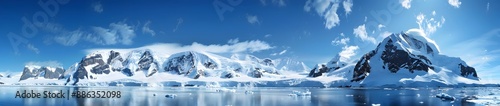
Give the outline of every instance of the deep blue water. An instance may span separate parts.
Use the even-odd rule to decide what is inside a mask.
[[[382,106],[416,106],[443,105],[441,106],[462,105],[472,106],[479,104],[470,103],[461,98],[467,95],[482,95],[494,90],[498,91],[498,88],[430,88],[408,89],[360,88],[305,88],[291,87],[269,88],[226,88],[235,90],[235,92],[217,92],[217,88],[202,88],[176,87],[162,88],[140,87],[35,87],[13,86],[0,86],[0,106],[45,105],[62,105],[66,106],[77,105],[108,106],[121,106],[123,105],[144,106],[148,105],[153,106],[243,106],[338,106],[375,105],[379,104]],[[78,91],[118,91],[122,94],[120,98],[77,98],[73,97],[59,98],[15,98],[17,91],[23,92],[24,90],[37,92],[50,91],[62,91],[64,93]],[[434,96],[440,93],[446,93],[458,98],[454,101],[444,101]],[[294,91],[306,91],[307,89],[311,92],[311,96],[289,96]],[[177,95],[173,98],[168,98],[164,96],[168,94],[172,94]],[[247,94],[246,91],[252,91],[254,94]]]

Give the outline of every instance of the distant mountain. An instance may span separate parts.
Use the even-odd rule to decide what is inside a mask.
[[[63,79],[64,77],[63,75],[65,71],[62,67],[51,67],[43,66],[45,67],[33,65],[28,65],[27,67],[26,65],[19,80],[20,81],[32,78],[33,79],[43,78],[46,79]]]
[[[351,85],[379,86],[386,85],[422,84],[424,85],[431,84],[445,85],[462,83],[466,83],[469,81],[478,81],[479,79],[476,70],[472,67],[468,66],[464,61],[459,58],[446,56],[439,53],[438,47],[435,42],[425,37],[424,34],[416,30],[408,30],[410,31],[394,34],[387,37],[373,50],[364,55],[353,65],[347,65],[347,68],[339,69],[344,66],[344,63],[339,63],[335,58],[326,65],[319,65],[310,72],[309,77],[317,77],[326,72],[342,73]]]

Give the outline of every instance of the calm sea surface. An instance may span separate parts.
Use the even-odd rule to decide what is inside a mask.
[[[345,106],[370,105],[393,106],[416,106],[420,105],[424,106],[435,105],[449,106],[453,105],[457,106],[464,105],[470,106],[475,105],[485,105],[468,102],[464,98],[471,95],[482,96],[480,95],[489,96],[496,95],[500,88],[417,88],[401,89],[379,88],[303,88],[291,87],[269,88],[215,88],[193,87],[175,87],[163,88],[141,87],[36,87],[14,86],[0,86],[0,106],[17,106],[28,105],[26,106],[61,105],[67,106],[74,105],[111,106],[143,106],[147,105],[158,106],[336,106],[340,105]],[[16,98],[16,95],[25,92],[31,93],[32,92],[41,94],[41,98]],[[94,98],[71,96],[72,92],[93,92]],[[455,101],[447,101],[434,97],[441,93],[445,93],[455,97]],[[65,98],[43,98],[46,92],[57,93],[64,94]],[[308,89],[311,93],[311,96],[292,95],[293,91],[306,92]],[[104,96],[96,98],[98,90]],[[114,98],[108,98],[113,96],[112,92],[114,92]],[[498,99],[493,96],[492,100]],[[116,93],[120,93],[119,98]],[[500,105],[493,102],[492,104]]]

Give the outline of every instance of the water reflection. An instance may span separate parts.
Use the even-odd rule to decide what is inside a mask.
[[[350,106],[378,104],[385,105],[397,105],[401,106],[412,105],[473,105],[475,104],[459,99],[455,102],[443,101],[434,97],[435,94],[444,92],[461,99],[461,95],[477,95],[479,91],[483,91],[478,89],[468,89],[466,93],[459,93],[465,89],[438,90],[428,89],[361,89],[339,88],[228,88],[235,89],[235,92],[217,92],[217,88],[158,88],[136,87],[32,87],[12,86],[10,87],[0,87],[2,96],[0,96],[0,105],[67,105],[91,105],[108,106],[123,105],[127,106],[132,105],[143,105],[166,106],[176,105],[185,106],[199,105],[220,106],[225,106],[229,105],[236,106],[253,106],[257,105],[274,106],[287,106],[291,105],[312,106],[320,106],[339,105]],[[36,92],[50,91],[52,92],[62,90],[65,94],[68,91],[120,91],[122,96],[119,98],[77,98],[73,97],[67,98],[14,98],[17,91],[23,91],[26,90],[33,90]],[[307,89],[311,90],[311,96],[290,96],[293,90],[304,91]],[[166,94],[175,94],[176,98],[165,98]],[[245,91],[250,91],[255,92],[252,94],[246,94]]]

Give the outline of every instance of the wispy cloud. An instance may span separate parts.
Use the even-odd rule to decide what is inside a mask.
[[[249,41],[237,42],[233,41],[232,44],[211,44],[207,45],[194,42],[192,44],[188,45],[182,45],[175,43],[158,43],[150,45],[137,48],[122,49],[118,48],[102,48],[90,49],[84,50],[88,53],[90,53],[98,51],[107,51],[112,50],[120,52],[129,52],[133,50],[142,49],[149,49],[158,53],[160,53],[168,56],[169,55],[180,52],[187,51],[212,52],[210,53],[233,53],[248,52],[250,53],[257,52],[265,50],[273,49],[274,47],[270,45],[266,42],[258,40],[251,40]]]
[[[359,38],[363,41],[366,41],[371,43],[376,44],[376,42],[375,38],[374,38],[370,36],[369,37],[365,27],[365,24],[359,26],[358,27],[353,29],[353,34],[355,34],[355,36]]]
[[[150,27],[151,21],[147,21],[142,28],[142,31],[145,35],[146,33],[151,35],[154,36],[156,35],[156,32],[154,30],[150,29]]]
[[[416,16],[417,21],[416,21],[419,26],[419,29],[424,30],[426,35],[429,36],[433,34],[439,28],[441,28],[445,21],[445,18],[443,17],[439,20],[434,19],[433,17],[429,18],[426,18],[426,15],[425,15],[421,13],[420,14]],[[436,12],[432,13],[435,14],[435,13]],[[434,14],[433,16],[435,16]]]
[[[277,5],[281,7],[286,6],[286,4],[285,0],[271,0],[271,3]],[[267,0],[259,0],[262,5],[266,6],[267,4]]]
[[[27,45],[27,49],[32,51],[36,53],[37,54],[41,53],[40,52],[39,49],[34,46],[34,45],[30,43],[30,44]]]
[[[133,27],[128,25],[128,24],[121,22],[117,22],[119,23],[111,23],[109,26],[109,28],[97,27],[93,27],[93,29],[96,35],[100,36],[104,42],[102,43],[105,45],[111,45],[119,43],[126,45],[129,45],[133,43],[132,39],[134,38],[136,34],[135,33]]]
[[[488,12],[490,9],[490,3],[488,2],[486,8]]]
[[[411,1],[413,0],[399,0],[400,4],[401,2],[402,7],[403,7],[407,9],[411,8]]]
[[[95,12],[102,13],[103,11],[103,7],[100,1],[92,3],[92,8],[93,8]]]
[[[239,38],[234,38],[236,39],[232,39],[228,40],[228,44],[235,44],[239,42]]]
[[[260,24],[260,22],[257,16],[255,15],[248,15],[247,13],[246,19],[247,17],[247,21],[251,24]]]
[[[448,3],[452,6],[456,8],[459,8],[462,3],[458,0],[448,0]]]
[[[443,53],[450,56],[459,57],[465,61],[469,65],[473,67],[477,70],[479,77],[483,79],[496,79],[500,80],[497,76],[500,75],[497,71],[500,69],[500,65],[494,63],[499,63],[500,56],[497,54],[500,54],[500,49],[496,48],[500,43],[494,39],[500,39],[500,27],[478,36],[462,42],[455,43],[455,45],[451,45],[450,47],[444,48]]]
[[[285,54],[287,51],[287,49],[284,50],[280,52],[276,53],[269,54],[272,56],[276,56]]]
[[[271,37],[273,35],[269,34],[264,35],[265,38]]]
[[[63,64],[57,61],[52,61],[52,60],[50,61],[33,61],[25,63],[26,66],[40,66],[55,67],[62,67],[63,65]]]
[[[173,28],[173,32],[176,32],[181,24],[182,24],[184,20],[182,19],[184,18],[179,18],[177,21],[177,23],[174,29]]]
[[[330,29],[340,24],[340,20],[337,13],[337,9],[339,8],[339,1],[323,0],[309,0],[305,2],[304,10],[307,12],[311,11],[311,9],[314,9],[318,15],[319,15],[325,19],[325,28]]]
[[[72,46],[78,43],[81,37],[84,36],[84,32],[83,32],[79,30],[74,30],[76,31],[67,32],[63,35],[61,35],[54,37],[54,40],[58,43],[65,46]]]
[[[333,46],[334,45],[336,46],[339,45],[347,45],[347,44],[350,40],[350,38],[346,37],[345,37],[344,33],[340,33],[340,37],[334,38],[336,39],[331,42]],[[342,37],[344,38],[341,38]]]

